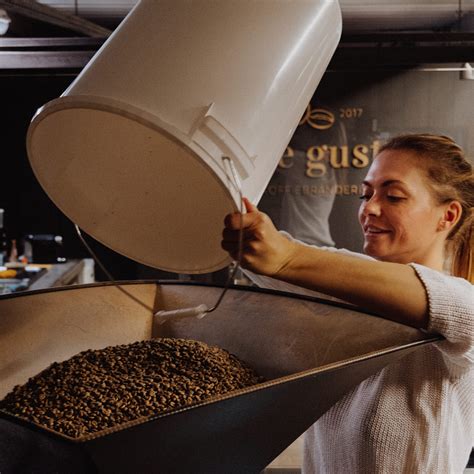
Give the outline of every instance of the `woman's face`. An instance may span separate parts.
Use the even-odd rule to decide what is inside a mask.
[[[417,161],[413,152],[401,150],[384,150],[374,160],[364,181],[362,201],[359,211],[359,219],[364,235],[364,249],[365,253],[380,260],[401,263],[425,263],[433,257],[433,252],[439,252],[440,235],[438,228],[443,215],[443,208],[436,203],[422,170],[418,167],[423,161]]]

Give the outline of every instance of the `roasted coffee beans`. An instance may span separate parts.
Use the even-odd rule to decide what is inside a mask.
[[[217,395],[258,383],[261,379],[249,368],[235,357],[224,350],[198,341],[168,338],[162,338],[106,348],[101,350],[89,350],[78,354],[66,361],[53,364],[21,386],[17,386],[0,403],[0,408],[9,413],[31,421],[56,431],[76,438],[143,417],[148,417],[189,405]]]

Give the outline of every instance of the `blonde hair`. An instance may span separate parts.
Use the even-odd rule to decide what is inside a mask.
[[[415,152],[417,158],[424,160],[423,166],[435,198],[440,204],[458,200],[462,207],[461,217],[448,236],[447,241],[447,249],[450,253],[452,264],[451,272],[454,276],[458,276],[474,283],[474,185],[473,168],[470,162],[466,159],[463,149],[449,137],[429,134],[408,134],[394,137],[381,147],[379,151],[388,150],[403,150]]]

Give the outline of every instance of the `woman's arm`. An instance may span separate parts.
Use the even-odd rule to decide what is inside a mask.
[[[238,255],[238,237],[241,219],[243,226],[242,266],[252,271],[342,299],[376,313],[383,317],[405,324],[420,328],[428,328],[428,305],[426,292],[414,269],[407,265],[386,262],[370,261],[319,249],[291,241],[277,231],[267,216],[246,200],[247,215],[236,213],[226,216],[222,246],[235,260]]]
[[[419,328],[428,328],[428,305],[425,289],[413,269],[407,265],[386,262],[370,261],[304,246],[296,243],[291,260],[273,277],[307,288],[316,290],[347,301],[392,320]]]

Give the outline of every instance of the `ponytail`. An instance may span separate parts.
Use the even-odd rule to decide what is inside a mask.
[[[452,275],[464,278],[474,284],[474,227],[472,209],[470,209],[471,214],[466,220],[463,226],[463,229],[460,229],[453,239]]]

